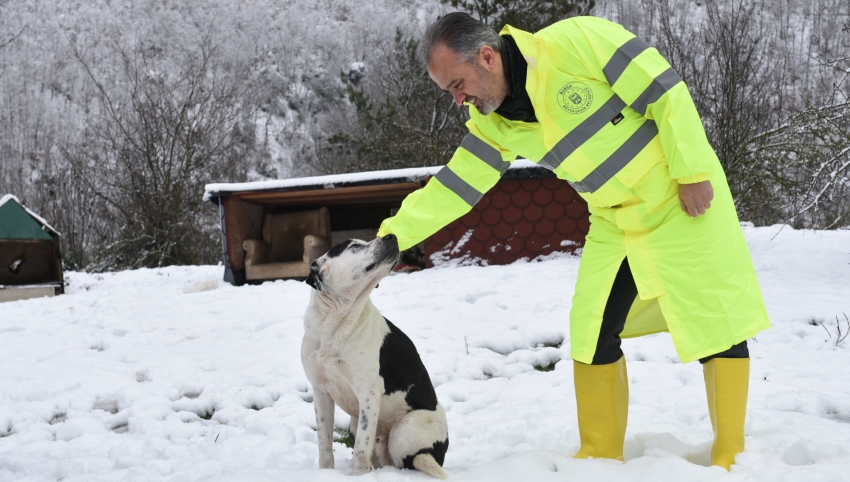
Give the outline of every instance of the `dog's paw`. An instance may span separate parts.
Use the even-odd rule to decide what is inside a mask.
[[[371,472],[372,469],[370,465],[368,465],[364,467],[360,467],[354,466],[352,467],[350,472],[349,475],[354,476],[358,476],[363,475],[369,472]]]

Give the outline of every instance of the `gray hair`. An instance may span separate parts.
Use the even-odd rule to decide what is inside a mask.
[[[485,45],[491,47],[496,53],[501,51],[501,38],[493,29],[463,12],[453,12],[444,16],[428,27],[420,47],[419,56],[426,65],[430,62],[432,49],[439,44],[443,44],[459,56],[461,62],[471,62],[476,59],[481,48]]]

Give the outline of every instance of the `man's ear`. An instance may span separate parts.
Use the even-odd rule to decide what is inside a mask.
[[[324,288],[321,275],[315,262],[310,266],[312,267],[308,276],[305,280],[306,283],[318,291],[321,292]]]
[[[480,48],[479,53],[479,57],[484,63],[487,67],[491,69],[495,67],[495,56],[500,54],[496,52],[488,45],[485,45]]]

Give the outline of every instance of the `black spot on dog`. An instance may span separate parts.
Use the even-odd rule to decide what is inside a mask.
[[[365,271],[368,272],[374,269],[377,264],[378,263],[373,263],[369,265],[365,268]]]
[[[445,455],[448,449],[449,443],[448,437],[443,441],[437,441],[430,447],[419,450],[416,454],[410,455],[403,459],[403,465],[405,469],[414,470],[413,461],[416,456],[422,454],[430,454],[440,466],[443,466]]]
[[[428,373],[412,341],[400,330],[393,324],[384,318],[390,330],[386,335],[380,350],[379,359],[380,366],[379,374],[384,380],[385,393],[388,395],[397,391],[406,391],[405,402],[414,410],[422,409],[434,411],[437,406],[437,397]]]
[[[326,256],[329,258],[334,258],[339,256],[352,244],[353,240],[349,239],[333,247],[327,252]]]

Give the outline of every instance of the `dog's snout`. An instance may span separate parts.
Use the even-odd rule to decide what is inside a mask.
[[[383,240],[393,241],[396,241],[397,239],[395,235],[393,234],[388,234],[382,237]]]

